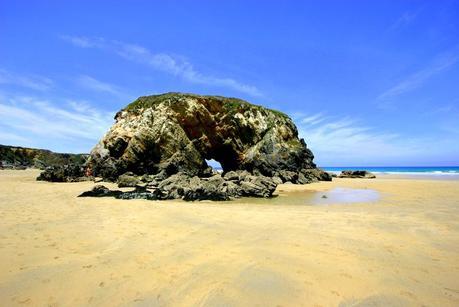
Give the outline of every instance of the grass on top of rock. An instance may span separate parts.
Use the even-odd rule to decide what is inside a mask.
[[[127,111],[135,111],[152,107],[163,102],[176,102],[187,98],[204,99],[211,102],[220,102],[226,111],[231,114],[244,112],[249,109],[254,110],[268,110],[278,116],[289,118],[286,114],[279,111],[265,108],[261,106],[252,104],[248,102],[238,98],[207,95],[200,95],[187,93],[169,92],[164,94],[145,96],[141,96],[123,109]]]

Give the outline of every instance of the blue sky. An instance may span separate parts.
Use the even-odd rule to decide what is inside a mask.
[[[138,96],[173,91],[191,92],[239,97],[254,103],[281,110],[292,117],[320,166],[459,165],[459,1],[170,1],[45,1],[15,1],[1,0],[0,8],[0,143],[45,148],[62,152],[88,152],[113,122],[113,114]]]

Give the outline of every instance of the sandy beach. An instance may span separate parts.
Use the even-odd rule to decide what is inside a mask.
[[[93,182],[63,183],[36,182],[37,170],[15,171],[2,170],[0,176],[0,306],[9,306],[252,306],[459,306],[459,181],[383,177],[372,180],[356,179],[339,179],[307,185],[280,185],[275,202],[245,199],[228,202],[203,202],[123,200],[108,198],[76,198],[78,194],[93,187]],[[325,192],[335,188],[370,189],[379,192],[379,200],[367,203],[303,205],[288,201],[302,193]]]

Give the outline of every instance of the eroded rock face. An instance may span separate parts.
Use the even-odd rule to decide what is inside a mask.
[[[134,172],[136,175],[165,173],[167,177],[179,172],[192,176],[206,176],[209,172],[205,159],[214,159],[220,162],[225,172],[236,170],[246,170],[254,174],[259,174],[270,177],[277,176],[281,178],[286,177],[278,174],[281,170],[297,173],[303,170],[315,169],[312,152],[307,148],[304,140],[298,138],[298,132],[291,119],[285,114],[254,105],[239,99],[213,96],[201,96],[189,94],[169,93],[167,94],[141,97],[116,114],[116,122],[91,152],[88,164],[94,174],[112,180],[128,171]]]
[[[279,183],[286,182],[303,184],[319,180],[331,180],[330,176],[317,168],[313,161],[314,156],[307,147],[303,139],[299,139],[297,128],[288,116],[280,112],[254,105],[239,99],[216,96],[201,96],[192,94],[169,93],[160,95],[141,97],[116,114],[115,123],[91,152],[85,173],[112,181],[117,181],[122,186],[136,186],[140,182],[145,182],[151,187],[155,186],[157,193],[153,196],[145,194],[141,197],[155,197],[161,199],[180,198],[188,200],[205,199],[225,200],[231,197],[248,196],[269,197]],[[224,171],[224,176],[216,175],[205,161],[211,159],[219,161]],[[129,199],[133,195],[124,195]]]

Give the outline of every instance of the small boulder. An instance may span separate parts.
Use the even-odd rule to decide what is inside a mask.
[[[241,191],[243,196],[265,197],[266,198],[271,197],[277,186],[277,185],[271,178],[263,176],[249,176],[245,178],[245,180],[240,182]]]
[[[123,192],[116,195],[115,194],[115,198],[120,199],[139,199],[154,200],[158,200],[163,199],[163,196],[160,190],[156,189],[152,191],[148,191],[146,187],[147,186],[136,186],[136,187],[133,191]]]
[[[102,185],[95,185],[92,190],[81,193],[78,197],[115,197],[119,195],[124,192],[117,190],[113,191]]]
[[[345,170],[341,172],[341,174],[337,177],[342,178],[359,178],[372,179],[377,177],[372,173],[365,170]]]

